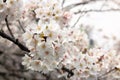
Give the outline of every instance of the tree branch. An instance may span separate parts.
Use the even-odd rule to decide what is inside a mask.
[[[84,11],[80,10],[76,12],[73,13],[75,14],[83,13],[94,12],[109,12],[116,11],[120,11],[120,9],[106,9],[102,10],[93,9],[89,10],[82,10]]]
[[[112,69],[111,69],[107,72],[98,77],[98,80],[100,80],[105,76],[114,71],[118,69],[116,67]]]
[[[89,0],[85,1],[77,3],[71,4],[63,8],[65,10],[69,10],[73,8],[81,5],[85,5],[93,2],[100,1],[105,1],[103,0]]]
[[[25,31],[19,19],[18,21],[19,25],[23,32],[25,33]]]
[[[6,15],[5,21],[6,23],[6,25],[11,36],[11,37],[15,38],[9,26],[8,20]]]
[[[71,71],[73,70],[70,70],[64,67],[62,67],[62,70],[68,73],[67,77],[69,78],[75,74]]]
[[[19,40],[11,37],[5,33],[4,32],[3,30],[0,30],[0,36],[7,39],[8,40],[12,42],[18,46],[21,50],[28,52],[30,52],[30,50],[25,46],[19,42]]]
[[[79,21],[81,17],[82,17],[86,14],[81,14],[73,25],[72,27],[75,27]]]

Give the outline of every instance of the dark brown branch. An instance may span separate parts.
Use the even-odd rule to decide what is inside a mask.
[[[18,21],[19,25],[23,32],[25,33],[25,31],[19,19]]]
[[[5,21],[6,23],[6,25],[11,36],[11,37],[15,38],[9,26],[8,20],[6,15]]]
[[[0,36],[7,39],[8,40],[12,42],[18,46],[21,50],[28,52],[30,52],[30,51],[27,47],[20,43],[18,39],[15,39],[11,37],[5,33],[4,32],[3,30],[0,30]]]
[[[69,78],[75,74],[71,71],[73,70],[70,70],[64,67],[62,67],[62,70],[68,73],[67,77]]]

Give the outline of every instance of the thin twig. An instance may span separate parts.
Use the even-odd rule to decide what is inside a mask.
[[[112,69],[98,77],[98,80],[102,79],[102,78],[115,70],[117,69],[115,68]]]
[[[83,13],[96,12],[109,12],[116,11],[120,11],[120,9],[108,9],[102,10],[93,9],[89,10],[82,10],[84,11],[80,10],[76,12],[73,13],[75,14]]]
[[[5,21],[6,23],[6,25],[11,36],[11,37],[15,38],[9,26],[8,20],[6,15]]]
[[[25,31],[19,19],[18,21],[19,25],[23,32],[25,33]]]
[[[81,5],[85,5],[93,2],[100,1],[105,1],[103,0],[88,0],[86,1],[85,1],[77,3],[71,4],[65,7],[64,6],[64,10],[69,10],[76,7]]]
[[[19,40],[11,37],[5,33],[4,32],[3,30],[0,30],[0,36],[7,39],[8,40],[12,42],[18,46],[21,50],[28,52],[30,52],[30,50],[25,46],[19,42]]]
[[[72,27],[75,27],[79,21],[81,17],[82,17],[86,14],[81,14],[73,25]]]

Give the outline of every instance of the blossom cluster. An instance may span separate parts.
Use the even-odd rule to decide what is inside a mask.
[[[70,12],[68,12],[64,11],[59,3],[59,1],[54,1],[45,0],[35,1],[29,0],[31,1],[27,4],[26,5],[27,7],[25,11],[31,12],[34,11],[34,18],[39,20],[35,21],[32,21],[31,23],[27,25],[26,30],[26,31],[23,35],[24,42],[25,42],[30,51],[29,55],[25,55],[25,57],[23,57],[23,61],[22,64],[26,66],[29,69],[37,71],[41,71],[45,73],[49,73],[47,72],[52,71],[55,69],[62,69],[62,67],[64,67],[68,69],[73,71],[74,75],[74,76],[70,78],[75,80],[84,79],[89,79],[94,76],[94,78],[93,80],[97,79],[100,75],[108,71],[113,68],[119,68],[119,64],[118,62],[119,58],[114,50],[107,50],[95,48],[91,49],[89,49],[89,40],[87,34],[83,31],[79,30],[81,29],[77,27],[65,26],[68,22],[70,18]],[[64,76],[67,76],[66,72],[63,72]]]
[[[3,1],[5,0],[0,0],[0,24],[4,20],[6,16],[11,20],[15,19],[16,21],[18,18],[22,21],[25,22],[25,32],[22,37],[26,45],[30,51],[30,52],[23,57],[23,61],[22,64],[28,69],[45,73],[49,73],[50,71],[54,71],[55,69],[60,70],[64,69],[63,68],[63,67],[73,72],[73,76],[68,77],[69,73],[65,71],[61,72],[61,75],[58,75],[58,79],[60,77],[64,77],[69,78],[72,80],[97,80],[102,74],[107,73],[112,69],[115,69],[116,72],[112,73],[109,77],[119,78],[120,73],[119,68],[120,70],[120,62],[119,64],[120,56],[113,50],[107,50],[100,48],[89,48],[89,38],[85,31],[82,31],[80,27],[78,26],[72,27],[74,26],[69,25],[69,23],[72,17],[72,15],[70,11],[65,11],[62,6],[60,0],[26,0],[27,2],[23,0],[9,0]],[[20,9],[19,5],[20,6],[22,7]]]
[[[21,13],[20,14],[21,10],[21,7],[18,6],[22,6],[23,2],[22,4],[22,0],[0,0],[0,22],[4,20],[6,16],[7,16],[9,20],[16,20],[20,17]]]

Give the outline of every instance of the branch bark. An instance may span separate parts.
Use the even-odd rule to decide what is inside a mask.
[[[19,19],[18,21],[19,25],[23,32],[25,33],[25,31]]]
[[[11,37],[15,38],[9,26],[8,20],[6,15],[5,21],[6,23],[6,25],[11,36]]]
[[[73,70],[70,70],[64,67],[62,67],[62,70],[68,73],[67,77],[69,78],[75,74],[71,71]]]
[[[21,50],[28,52],[30,52],[30,50],[25,46],[21,43],[20,44],[19,40],[11,37],[5,33],[4,32],[3,30],[0,30],[0,36],[12,42],[18,46]]]

